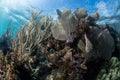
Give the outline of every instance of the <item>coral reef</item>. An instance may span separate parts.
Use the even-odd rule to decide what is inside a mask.
[[[83,8],[79,8],[74,12],[68,9],[62,10],[64,11],[57,10],[58,17],[56,21],[54,22],[52,18],[49,16],[40,16],[40,12],[33,12],[31,17],[29,21],[24,24],[19,31],[14,39],[11,39],[11,37],[7,36],[9,41],[4,43],[9,43],[7,47],[10,47],[7,51],[7,53],[3,51],[5,51],[1,46],[3,46],[4,45],[0,43],[0,47],[1,51],[0,52],[0,79],[5,80],[99,80],[103,79],[102,80],[106,79],[106,76],[111,76],[114,78],[111,68],[117,70],[118,70],[119,65],[116,64],[120,63],[114,63],[119,60],[115,57],[111,57],[116,53],[120,54],[120,42],[118,38],[120,38],[118,36],[114,37],[114,35],[119,35],[112,28],[107,25],[100,25],[96,24],[96,20],[98,20],[100,15],[97,11],[96,13],[89,15],[87,14],[87,10]],[[118,71],[114,73],[117,75],[115,80],[119,79],[119,75]],[[109,66],[109,70],[105,70],[105,65]],[[110,66],[106,63],[109,62]],[[6,53],[4,56],[2,53]],[[0,41],[2,41],[1,38]]]

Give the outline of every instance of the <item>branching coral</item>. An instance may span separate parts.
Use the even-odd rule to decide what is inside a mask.
[[[36,62],[36,58],[35,57],[37,53],[38,50],[42,52],[42,47],[43,41],[46,41],[51,35],[50,28],[51,30],[52,22],[52,18],[47,16],[45,16],[39,17],[39,13],[38,12],[34,12],[33,11],[32,16],[29,22],[28,22],[24,25],[23,26],[19,31],[17,35],[13,41],[12,42],[12,49],[11,47],[12,52],[8,53],[5,57],[9,60],[5,60],[9,63],[8,66],[8,70],[10,67],[10,69],[12,68],[16,71],[12,73],[15,73],[19,75],[15,78],[22,79],[20,75],[24,73],[21,73],[21,70],[27,71],[26,75],[27,74],[30,76],[28,77],[32,76],[32,72],[33,74],[35,70],[33,68],[32,63],[35,63]],[[11,70],[9,70],[5,73],[7,74],[6,76],[7,78],[8,74],[13,74],[8,72]],[[7,62],[6,65],[7,67]]]
[[[12,61],[7,60],[7,56],[4,56],[3,52],[0,50],[0,57],[1,55],[0,60],[0,79],[3,80],[16,80],[17,78],[17,76],[15,75],[13,66]],[[9,61],[9,62],[8,63],[8,61]]]
[[[30,53],[34,52],[35,49],[40,46],[42,41],[45,40],[51,36],[50,29],[52,25],[52,18],[47,17],[49,16],[44,16],[39,19],[38,20],[40,21],[36,21],[36,16],[37,18],[38,13],[34,13],[33,12],[32,17],[29,22],[24,25],[18,33],[13,45],[13,49],[14,48],[19,47],[20,49],[20,46],[23,47],[22,53],[27,53],[32,54]],[[14,47],[16,45],[14,44],[19,44],[19,46]]]
[[[34,70],[31,65],[31,63],[33,63],[34,62],[32,57],[30,57],[35,55],[35,57],[38,50],[42,52],[43,46],[42,48],[43,41],[46,41],[51,35],[50,29],[52,25],[52,18],[47,16],[39,17],[41,18],[37,19],[39,14],[35,12],[36,13],[33,13],[31,18],[30,21],[23,26],[18,33],[17,36],[13,42],[13,51],[16,56],[18,60],[18,62],[16,64],[19,62],[25,66],[26,64],[29,68],[31,72],[32,71],[31,75],[34,71]]]

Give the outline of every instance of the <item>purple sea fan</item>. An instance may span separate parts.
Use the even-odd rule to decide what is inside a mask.
[[[57,20],[55,25],[52,29],[52,32],[53,36],[55,39],[64,41],[71,42],[73,41],[73,37],[72,33],[75,31],[77,24],[78,21],[76,17],[74,17],[76,16],[72,14],[71,10],[67,9],[66,9],[62,12],[59,10],[57,10],[58,16],[58,20]]]

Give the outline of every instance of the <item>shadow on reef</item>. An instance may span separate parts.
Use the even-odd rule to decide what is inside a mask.
[[[4,54],[7,54],[8,51],[11,51],[12,44],[12,40],[11,35],[9,29],[7,29],[7,30],[0,38],[0,50],[2,50]]]
[[[21,66],[16,66],[15,70],[19,72],[20,73],[15,72],[19,75],[19,79],[22,80],[31,80],[31,78],[30,71],[25,68],[24,65],[19,65]]]
[[[52,18],[48,16],[44,16],[38,17],[39,16],[39,12],[33,12],[29,22],[24,25],[23,26],[19,31],[16,36],[13,40],[10,40],[11,38],[6,39],[6,36],[2,38],[4,38],[5,39],[0,38],[0,49],[2,49],[0,52],[0,64],[1,62],[0,68],[0,72],[1,77],[0,78],[1,80],[5,79],[10,80],[99,80],[100,76],[104,77],[100,71],[104,68],[102,67],[111,69],[111,65],[112,67],[116,60],[119,64],[119,60],[115,58],[112,57],[120,54],[120,44],[119,37],[117,32],[107,25],[102,25],[96,24],[96,22],[99,18],[99,13],[97,12],[93,14],[89,15],[87,14],[87,10],[83,8],[78,8],[80,9],[76,9],[73,13],[71,10],[67,9],[63,10],[64,11],[57,10],[58,17],[55,23]],[[109,74],[109,70],[104,70],[105,71],[105,75],[107,75],[107,71],[108,71]],[[105,78],[100,80],[106,80],[108,76]],[[112,60],[114,62],[111,62],[111,58]],[[6,55],[3,55],[3,53],[6,54]],[[6,52],[5,51],[7,51],[7,55]]]

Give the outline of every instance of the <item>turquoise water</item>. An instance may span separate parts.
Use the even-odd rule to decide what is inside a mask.
[[[62,10],[66,8],[68,8],[74,11],[77,8],[82,7],[87,9],[89,14],[97,11],[99,12],[101,16],[99,21],[97,22],[100,24],[109,24],[118,31],[120,31],[120,0],[0,0],[0,36],[5,32],[8,26],[11,28],[14,33],[16,33],[23,24],[28,21],[31,15],[31,12],[34,10],[41,11],[42,9],[42,14],[40,15],[51,15],[54,19],[54,21],[57,17],[56,9],[58,9]]]

